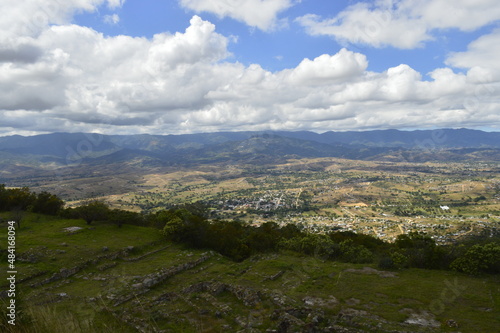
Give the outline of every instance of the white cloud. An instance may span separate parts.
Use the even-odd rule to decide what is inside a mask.
[[[122,7],[125,2],[125,0],[107,0],[108,6],[108,8],[113,9],[114,9]]]
[[[471,75],[472,75],[482,82],[490,81],[494,77],[500,81],[500,64],[498,60],[498,56],[500,53],[500,29],[496,29],[491,33],[480,37],[468,45],[468,51],[451,53],[445,63],[454,67],[471,69]]]
[[[339,14],[336,18],[324,20],[316,15],[306,15],[297,19],[300,24],[305,27],[307,32],[312,35],[327,35],[335,37],[342,43],[366,44],[376,47],[384,47],[388,45],[403,49],[408,49],[420,46],[422,42],[433,38],[428,34],[424,25],[416,20],[395,17],[394,13],[389,10],[371,10],[368,4],[361,3],[351,7],[345,11]]]
[[[230,17],[236,20],[243,22],[252,27],[255,27],[265,31],[275,28],[279,25],[278,14],[292,6],[294,2],[293,0],[179,0],[180,4],[184,7],[197,12],[209,12],[215,14],[220,17]]]
[[[116,14],[112,14],[114,15],[105,15],[103,19],[104,23],[112,25],[115,25],[119,23],[120,21],[120,17]]]
[[[492,23],[500,19],[500,5],[498,1],[494,0],[457,0],[453,1],[445,0],[406,0],[401,2],[400,9],[403,12],[408,11],[411,16],[419,18],[427,24],[430,29],[441,29],[456,28],[465,31],[471,31]]]
[[[448,29],[452,28],[464,31],[471,31],[500,20],[500,5],[497,0],[484,0],[480,1],[468,0],[449,1],[445,0],[380,0],[373,3],[360,2],[350,6],[334,17],[325,19],[317,15],[309,14],[298,18],[297,22],[304,26],[310,35],[329,35],[344,43],[363,44],[379,48],[389,46],[404,49],[410,49],[422,46],[424,42],[434,39],[433,32],[439,29]]]
[[[305,59],[295,68],[293,70],[291,74],[291,81],[297,84],[309,84],[313,83],[320,84],[324,84],[329,82],[348,79],[362,73],[366,70],[368,63],[365,56],[361,54],[352,52],[342,48],[338,53],[332,56],[325,54],[318,57],[313,60]]]
[[[96,11],[99,6],[106,4],[111,8],[117,8],[123,4],[125,0],[32,0],[28,1],[8,0],[2,0],[0,3],[0,11],[2,14],[2,20],[0,20],[0,36],[14,36],[18,37],[25,36],[36,36],[51,24],[66,24],[70,22],[75,13],[84,11],[91,12]]]
[[[0,35],[0,133],[12,133],[14,128],[20,133],[60,131],[99,131],[109,133],[171,133],[225,130],[303,129],[320,131],[346,129],[482,126],[497,126],[500,122],[498,93],[500,85],[493,75],[500,65],[483,54],[495,54],[498,44],[498,30],[471,43],[467,51],[450,55],[448,62],[452,66],[468,68],[467,74],[456,73],[451,68],[439,68],[430,73],[430,80],[424,80],[422,74],[404,64],[379,72],[367,71],[368,61],[365,55],[344,49],[334,54],[325,54],[312,59],[305,59],[293,68],[272,72],[256,64],[247,66],[229,61],[228,45],[232,39],[216,32],[215,25],[194,15],[184,32],[157,34],[151,39],[126,36],[109,37],[89,28],[65,23],[44,26],[37,34],[27,33],[18,37]],[[74,4],[79,9],[85,4],[97,6],[98,1],[81,1]],[[66,12],[74,12],[75,8],[68,7]]]

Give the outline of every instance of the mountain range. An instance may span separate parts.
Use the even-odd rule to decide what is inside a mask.
[[[0,137],[0,176],[8,170],[24,168],[39,168],[45,165],[60,167],[76,165],[101,165],[117,163],[140,163],[145,166],[228,162],[265,164],[277,162],[292,158],[336,157],[350,159],[404,161],[410,162],[479,160],[490,161],[500,161],[500,132],[488,132],[466,129],[440,129],[438,130],[417,130],[413,131],[385,130],[351,132],[326,132],[321,134],[305,131],[226,132],[174,135],[104,135],[92,133],[56,133],[32,136],[12,136]]]

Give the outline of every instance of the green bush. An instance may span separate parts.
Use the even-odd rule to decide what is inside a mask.
[[[500,244],[496,243],[491,243],[484,245],[474,245],[468,249],[464,255],[458,258],[451,263],[450,268],[454,270],[468,274],[475,275],[482,273],[500,273]]]

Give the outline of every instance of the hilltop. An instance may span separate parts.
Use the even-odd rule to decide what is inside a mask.
[[[236,262],[209,250],[187,248],[167,240],[155,229],[125,224],[121,228],[103,222],[90,226],[83,221],[32,214],[27,216],[18,235],[18,268],[19,308],[23,309],[17,325],[11,332],[32,332],[36,329],[49,332],[269,332],[441,332],[445,331],[476,332],[493,332],[500,325],[498,313],[499,291],[497,287],[500,281],[498,275],[473,277],[450,271],[414,269],[386,271],[368,264],[353,264],[331,261],[319,256],[305,256],[290,252],[266,253],[255,255],[242,262]]]

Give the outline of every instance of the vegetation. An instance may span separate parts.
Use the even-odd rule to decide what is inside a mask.
[[[313,234],[303,230],[291,223],[282,227],[273,222],[267,222],[255,227],[238,221],[207,220],[208,213],[205,206],[198,204],[192,204],[143,215],[119,209],[110,209],[106,203],[94,200],[75,208],[62,209],[64,202],[56,196],[45,192],[37,194],[30,192],[29,188],[15,189],[5,189],[5,185],[0,185],[0,195],[4,199],[2,207],[4,212],[15,206],[31,212],[62,216],[68,218],[81,218],[89,225],[96,221],[112,223],[120,227],[124,224],[158,227],[168,240],[184,244],[192,248],[209,249],[216,251],[236,261],[242,261],[255,254],[282,251],[293,251],[300,254],[320,257],[326,260],[336,260],[353,263],[378,263],[379,267],[386,269],[419,268],[430,269],[452,269],[469,274],[500,273],[500,239],[493,239],[482,245],[472,243],[449,245],[437,245],[434,240],[423,233],[412,232],[398,236],[394,243],[389,243],[369,235],[361,235],[351,232],[331,232],[324,234]]]
[[[149,227],[125,224],[120,228],[110,220],[94,221],[90,226],[82,219],[71,219],[27,212],[18,235],[18,320],[15,327],[7,324],[2,313],[1,332],[159,332],[210,332],[252,330],[256,331],[277,330],[287,327],[289,331],[305,331],[309,329],[319,332],[333,330],[379,332],[410,331],[440,332],[457,331],[456,324],[461,332],[494,332],[499,324],[498,308],[500,275],[486,274],[477,277],[451,271],[410,268],[398,270],[380,270],[372,263],[347,263],[352,257],[330,260],[332,245],[338,245],[340,252],[350,254],[346,250],[362,246],[375,255],[389,245],[370,236],[345,233],[318,235],[307,233],[294,226],[282,228],[270,223],[257,228],[251,248],[255,253],[246,260],[236,261],[209,251],[166,240],[162,230]],[[425,248],[429,243],[416,235],[411,235],[397,246],[385,249],[386,253],[396,249],[402,254],[406,249]],[[171,221],[174,214],[182,221],[190,219],[195,227],[204,220],[184,208],[162,212]],[[265,234],[280,235],[281,241],[275,249],[265,241],[274,238]],[[236,233],[239,224],[231,223],[226,232]],[[70,227],[81,227],[79,231],[65,232]],[[7,218],[11,212],[4,212],[0,217]],[[284,246],[293,239],[293,248]],[[5,281],[4,272],[0,272],[0,279]],[[253,247],[262,244],[260,251]],[[152,223],[144,218],[143,223]]]
[[[64,205],[63,201],[55,195],[43,191],[37,194],[30,191],[28,187],[7,189],[4,184],[0,184],[0,211],[5,211],[18,210],[51,215],[56,215],[61,210]]]

